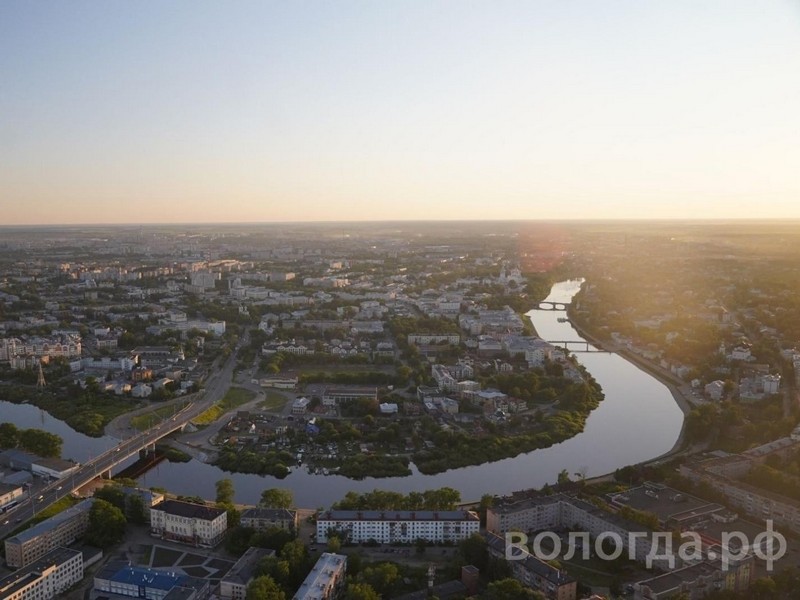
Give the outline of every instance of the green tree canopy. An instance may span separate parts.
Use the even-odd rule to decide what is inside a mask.
[[[216,504],[232,505],[233,503],[235,491],[232,479],[227,478],[216,481]]]
[[[246,600],[285,600],[285,594],[273,579],[268,576],[258,576],[248,585],[246,593]]]
[[[290,508],[293,504],[293,495],[290,490],[281,488],[272,488],[263,490],[259,504],[260,506],[268,508]]]
[[[381,596],[369,584],[363,583],[350,583],[347,587],[344,597],[344,600],[381,600]]]
[[[127,522],[125,516],[121,510],[112,504],[102,499],[95,499],[89,513],[89,525],[84,538],[88,544],[105,549],[120,542],[124,537]]]
[[[520,582],[512,578],[507,578],[490,583],[487,588],[486,600],[546,600],[545,596],[539,592],[523,586]]]

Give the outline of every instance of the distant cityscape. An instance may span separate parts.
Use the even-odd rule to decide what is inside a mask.
[[[0,597],[16,599],[67,598],[406,598],[687,599],[788,598],[800,570],[800,409],[797,391],[800,357],[797,235],[792,227],[775,224],[642,223],[634,230],[615,223],[453,223],[179,226],[100,228],[5,229],[0,236],[0,465],[0,504],[6,568],[0,581]],[[462,498],[459,488],[381,490],[381,481],[457,473],[466,481],[478,466],[503,473],[508,461],[536,455],[593,431],[595,415],[631,412],[605,371],[587,367],[594,354],[620,357],[660,388],[683,416],[667,447],[651,451],[644,423],[613,416],[606,426],[639,446],[641,459],[598,472],[590,456],[564,456],[564,468],[534,474],[543,487],[509,473],[505,487]],[[31,404],[85,437],[114,440],[106,450],[87,459],[65,456],[59,435],[14,422],[15,409]],[[205,487],[146,486],[144,477],[165,460],[189,472],[198,463],[219,469],[215,498],[200,496]],[[543,536],[568,550],[545,557],[540,546],[511,556],[508,535]],[[321,490],[335,477],[372,485],[333,500]],[[731,539],[759,540],[772,527],[787,542],[780,554],[769,544],[728,546]],[[297,506],[292,489],[317,484],[321,506]],[[236,501],[240,480],[263,482],[260,500]],[[682,537],[697,536],[697,551],[689,557],[670,550]],[[614,454],[611,437],[597,455]],[[621,539],[616,558],[607,541]]]

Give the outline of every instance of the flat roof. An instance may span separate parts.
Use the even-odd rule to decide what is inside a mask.
[[[82,555],[80,551],[64,547],[59,547],[52,550],[37,560],[30,564],[13,572],[0,580],[0,595],[5,598],[10,596],[39,578],[41,571],[53,566],[63,564],[78,555]]]
[[[414,511],[366,510],[362,511],[344,510],[330,510],[321,514],[318,520],[389,521],[460,521],[464,520],[475,521],[479,520],[477,513],[470,511],[430,511],[426,510]]]
[[[347,557],[344,555],[335,554],[326,552],[322,554],[292,599],[314,598],[310,594],[314,594],[323,589],[330,583],[336,573],[345,568]]]
[[[697,517],[724,510],[723,506],[674,489],[669,487],[644,484],[644,485],[609,495],[613,503],[625,505],[637,510],[649,512],[655,514],[662,523],[673,519],[679,521]]]
[[[709,577],[719,570],[715,566],[708,562],[702,562],[695,565],[675,570],[655,577],[650,579],[638,582],[640,586],[645,586],[657,594],[664,593],[678,588],[684,583],[690,583],[697,580],[700,577]]]
[[[75,517],[81,513],[89,511],[94,502],[94,498],[88,498],[73,506],[33,526],[26,530],[19,533],[15,536],[8,539],[6,542],[23,544],[40,535],[53,529],[62,523]]]
[[[279,520],[294,520],[296,516],[296,511],[282,508],[269,508],[255,507],[242,510],[240,516],[242,519],[249,518]]]
[[[250,547],[239,559],[222,579],[222,581],[246,585],[255,577],[256,570],[261,559],[267,556],[275,556],[275,550],[256,547]]]

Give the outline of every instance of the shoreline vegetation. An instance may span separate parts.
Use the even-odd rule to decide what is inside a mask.
[[[677,378],[671,375],[669,377],[648,360],[612,342],[603,340],[584,323],[574,312],[575,300],[579,298],[584,289],[581,285],[581,290],[576,294],[568,308],[567,313],[571,325],[579,335],[591,344],[617,355],[653,377],[668,389],[684,417],[681,429],[678,437],[673,445],[667,452],[638,464],[647,464],[668,458],[684,449],[686,442],[686,418],[694,408],[691,402],[681,390]],[[608,474],[598,477],[607,477]]]
[[[558,395],[552,399],[553,411],[545,415],[534,403],[525,414],[512,416],[513,430],[490,422],[479,435],[464,430],[439,428],[428,432],[426,445],[411,452],[373,455],[359,454],[339,456],[330,464],[325,464],[323,472],[340,475],[354,479],[412,476],[411,463],[424,475],[432,475],[454,469],[494,462],[552,446],[572,438],[583,431],[588,417],[604,398],[601,387],[582,366],[578,365],[584,381],[574,382],[562,380]],[[213,464],[229,472],[252,473],[285,478],[290,472],[294,460],[291,452],[284,450],[270,450],[258,453],[247,449],[239,451],[223,446]],[[526,314],[549,294],[553,284],[553,275],[549,274],[530,279],[531,293],[519,296],[513,308],[523,318],[530,333],[535,331],[531,320]],[[501,303],[509,304],[506,296]],[[537,390],[526,390],[534,394]]]

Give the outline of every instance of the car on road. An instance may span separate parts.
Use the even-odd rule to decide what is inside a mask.
[[[44,499],[44,495],[40,495],[38,498],[38,499],[40,502]]]
[[[9,520],[5,520],[3,523],[3,525],[5,525],[9,524]]]
[[[63,486],[59,486],[55,489],[58,491],[62,490]]]

